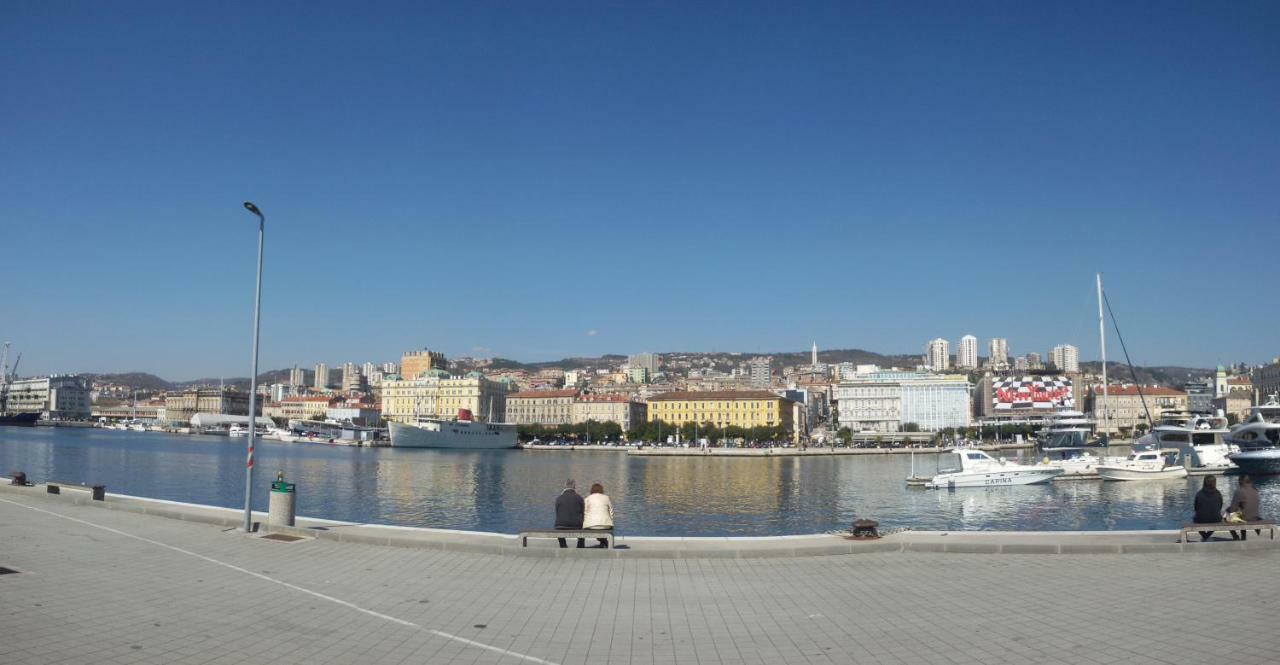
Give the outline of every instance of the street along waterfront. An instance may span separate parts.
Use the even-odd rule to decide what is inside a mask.
[[[903,481],[911,472],[912,458],[902,455],[755,458],[649,457],[587,452],[404,450],[263,442],[258,443],[255,509],[265,509],[269,483],[279,469],[297,486],[299,515],[360,522],[509,533],[552,523],[552,503],[566,478],[575,478],[581,488],[600,481],[614,500],[620,534],[660,536],[758,536],[817,533],[847,527],[855,517],[874,517],[884,526],[934,530],[1083,530],[1175,528],[1190,520],[1192,499],[1203,479],[1122,483],[1094,481],[947,491],[907,488]],[[45,428],[0,428],[0,469],[25,471],[31,480],[106,484],[108,492],[235,508],[243,504],[244,446],[240,439],[95,429]],[[1257,480],[1265,517],[1280,515],[1280,480]],[[937,455],[916,455],[916,472],[932,473]],[[1219,487],[1229,499],[1236,480],[1220,478]]]

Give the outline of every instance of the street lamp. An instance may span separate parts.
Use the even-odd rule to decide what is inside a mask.
[[[243,203],[245,209],[257,217],[259,222],[259,230],[253,330],[252,356],[249,401],[249,425],[247,444],[246,472],[243,528],[246,533],[251,532],[253,527],[251,506],[254,459],[254,449],[256,434],[256,382],[258,371],[260,315],[265,218],[255,204],[247,201]]]

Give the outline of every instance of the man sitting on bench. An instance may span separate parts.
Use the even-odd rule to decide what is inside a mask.
[[[1241,518],[1246,522],[1256,522],[1261,521],[1259,495],[1249,475],[1242,475],[1239,480],[1238,488],[1233,496],[1229,509],[1231,511],[1239,511]],[[1247,530],[1231,531],[1232,540],[1247,540]],[[1255,529],[1255,533],[1260,535],[1262,529]]]
[[[584,509],[584,500],[576,491],[576,483],[572,478],[565,481],[565,488],[555,501],[555,510],[556,516],[555,529],[578,530],[583,529]],[[566,538],[558,538],[559,548],[567,548]],[[577,538],[577,548],[585,548],[584,538]]]

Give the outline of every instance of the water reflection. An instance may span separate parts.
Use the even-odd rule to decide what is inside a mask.
[[[553,501],[567,478],[574,478],[582,491],[600,481],[614,500],[620,532],[653,535],[763,535],[819,532],[847,526],[855,517],[874,517],[887,526],[908,526],[919,529],[1018,529],[1022,530],[1175,528],[1190,518],[1191,499],[1203,479],[1125,483],[1065,482],[1051,485],[944,491],[905,488],[903,479],[912,472],[910,456],[870,456],[823,458],[637,458],[614,452],[450,451],[363,449],[269,442],[259,444],[254,508],[265,509],[269,484],[278,468],[299,486],[299,514],[357,521],[505,532],[551,523]],[[114,492],[239,508],[243,496],[244,440],[99,430],[0,428],[0,470],[25,470],[33,480],[104,483]],[[1280,514],[1280,479],[1257,479],[1265,515]],[[914,462],[917,473],[933,473],[937,456],[919,455]],[[1221,491],[1229,498],[1237,480],[1220,478]]]

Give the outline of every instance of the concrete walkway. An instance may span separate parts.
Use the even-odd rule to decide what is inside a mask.
[[[1208,549],[1170,554],[1002,555],[901,551],[844,556],[743,559],[547,559],[306,539],[279,543],[214,525],[97,507],[28,490],[0,491],[0,565],[20,571],[0,578],[0,663],[685,663],[703,665],[726,663],[1272,663],[1280,661],[1274,635],[1280,549]]]

